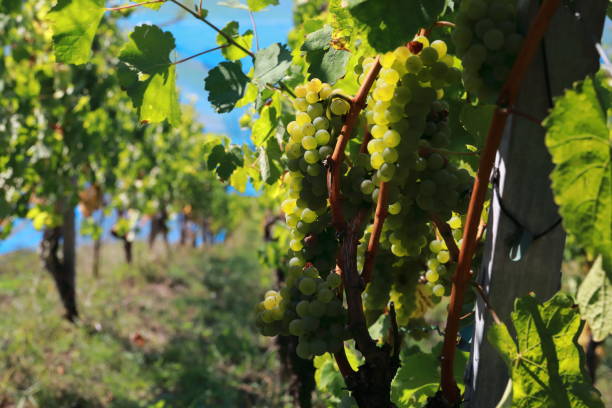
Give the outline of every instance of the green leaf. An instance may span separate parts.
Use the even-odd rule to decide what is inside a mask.
[[[268,84],[274,84],[280,81],[286,74],[291,64],[292,59],[291,54],[285,46],[278,43],[274,43],[267,48],[259,51],[255,54],[253,82],[257,84],[260,88],[264,87]]]
[[[596,255],[601,253],[604,265],[612,265],[612,188],[612,141],[609,125],[610,102],[611,96],[609,80],[602,71],[595,76],[586,78],[583,82],[578,82],[573,89],[567,90],[563,96],[556,98],[554,107],[544,123],[547,129],[546,144],[551,154],[555,167],[551,174],[553,191],[566,230],[575,236],[577,243]]]
[[[253,37],[253,33],[251,30],[247,30],[243,35],[239,35],[239,23],[235,21],[231,21],[221,30],[233,39],[238,44],[248,50],[251,49]],[[249,55],[238,47],[234,45],[231,45],[222,49],[222,53],[225,58],[229,60],[239,60]],[[217,34],[216,41],[219,46],[224,45],[228,43],[224,36]]]
[[[311,77],[319,78],[321,81],[333,84],[339,79],[345,75],[347,64],[351,56],[350,52],[333,48],[329,48],[326,52],[319,51],[311,52],[308,57],[309,66],[308,71],[311,75]]]
[[[586,319],[591,329],[594,341],[603,341],[612,331],[612,270],[608,267],[604,268],[602,256],[598,256],[591,269],[579,288],[577,295],[577,302],[579,306],[582,317]]]
[[[256,12],[265,9],[267,6],[272,5],[277,5],[279,4],[279,0],[247,0],[247,4],[250,10]]]
[[[332,37],[332,27],[326,24],[324,27],[318,30],[307,35],[305,40],[301,48],[302,51],[311,51],[324,50],[330,48]]]
[[[439,388],[439,364],[442,345],[441,343],[433,348],[429,353],[425,352],[416,346],[403,350],[401,356],[401,365],[391,385],[391,398],[398,408],[411,408],[424,405],[428,397],[433,396]],[[454,375],[458,383],[462,383],[462,378],[465,365],[467,361],[468,353],[459,351],[456,356],[456,362],[454,371]]]
[[[484,142],[487,136],[490,125],[496,106],[494,105],[478,105],[476,106],[466,103],[462,106],[459,119],[461,124],[464,128],[473,138],[473,144],[480,146],[484,146]]]
[[[142,25],[136,27],[130,35],[130,40],[125,44],[120,53],[119,58],[123,63],[120,67],[119,78],[122,88],[126,89],[139,113],[141,122],[157,123],[166,120],[173,125],[180,123],[180,108],[178,92],[176,86],[176,71],[170,60],[170,53],[175,47],[174,38],[170,32],[163,32],[159,27],[150,25]]]
[[[224,61],[210,71],[208,75],[205,79],[205,89],[209,92],[208,99],[218,113],[230,112],[239,100],[243,97],[249,78],[243,73],[240,61],[234,62],[230,62]]]
[[[573,300],[565,294],[559,293],[542,305],[531,295],[516,300],[512,320],[518,337],[516,344],[504,323],[492,326],[488,332],[488,340],[500,353],[508,364],[511,373],[513,398],[512,407],[519,408],[604,408],[599,395],[584,372],[584,354],[577,342],[583,325],[577,310],[573,308]]]
[[[48,14],[48,18],[50,22],[53,33],[54,52],[57,61],[60,62],[74,64],[81,64],[86,63],[89,59],[93,40],[101,20],[105,12],[104,4],[104,0],[59,0],[57,4]]]
[[[445,0],[423,0],[403,1],[399,2],[395,0],[348,0],[348,9],[350,13],[357,21],[357,30],[366,33],[369,44],[379,52],[389,51],[411,40],[421,27],[427,27],[437,20],[439,16],[444,10],[446,4]]]
[[[242,167],[235,169],[230,178],[230,185],[234,188],[241,193],[245,192],[248,179],[248,170]]]

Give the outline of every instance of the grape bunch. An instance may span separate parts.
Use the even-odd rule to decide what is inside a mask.
[[[325,279],[321,277],[318,270],[310,264],[304,264],[302,259],[295,257],[289,261],[289,273],[286,285],[278,292],[268,290],[263,301],[256,306],[257,315],[256,324],[264,335],[270,336],[291,334],[298,337],[299,341],[296,350],[297,355],[302,358],[308,359],[315,355],[321,355],[326,352],[338,352],[343,346],[343,341],[347,338],[346,319],[342,303],[336,296],[335,291],[340,285],[342,279],[335,273],[329,273]]]
[[[466,89],[476,95],[485,102],[494,102],[500,89],[507,77],[523,42],[523,36],[518,32],[517,21],[516,0],[466,0],[461,2],[457,19],[457,23],[452,35],[458,56],[462,59],[463,69],[463,78]]]

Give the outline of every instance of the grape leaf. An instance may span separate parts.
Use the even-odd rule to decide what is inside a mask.
[[[170,32],[163,32],[159,27],[151,25],[142,25],[136,27],[130,35],[130,40],[125,44],[120,53],[119,58],[122,63],[119,72],[119,80],[122,88],[126,89],[139,113],[140,121],[156,123],[165,120],[174,125],[180,123],[180,107],[178,93],[176,86],[176,74],[175,67],[170,60],[170,53],[175,47],[174,38]]]
[[[465,103],[461,109],[459,119],[463,127],[474,139],[473,144],[480,147],[484,146],[484,142],[487,136],[493,114],[497,106],[484,104],[475,106],[467,103]]]
[[[310,53],[308,60],[309,64],[308,72],[311,74],[311,78],[319,78],[321,81],[333,84],[346,73],[346,67],[351,55],[350,52],[333,48],[329,48],[326,52],[319,51]]]
[[[264,144],[274,133],[279,121],[279,114],[277,106],[270,105],[263,106],[258,119],[253,124],[251,138],[256,147]]]
[[[239,23],[235,21],[231,21],[221,30],[232,38],[237,43],[245,48],[245,49],[250,50],[252,45],[253,33],[251,30],[247,30],[243,35],[239,35]],[[229,60],[239,60],[249,55],[235,45],[231,45],[222,49],[222,53],[225,58]],[[224,36],[217,34],[216,41],[219,46],[224,45],[228,43]]]
[[[577,311],[573,307],[573,300],[567,295],[559,293],[541,305],[535,297],[528,296],[517,299],[511,316],[518,338],[514,341],[505,324],[496,324],[490,328],[487,334],[488,340],[500,353],[508,365],[512,381],[513,407],[520,408],[538,408],[542,407],[569,408],[604,408],[600,396],[584,373],[584,354],[581,347],[577,343],[583,324]]]
[[[101,20],[105,12],[104,5],[104,0],[59,0],[55,7],[48,13],[48,19],[50,22],[53,33],[53,40],[55,57],[58,62],[68,63],[77,65],[86,63],[89,59],[93,40]]]
[[[330,46],[332,38],[332,27],[326,24],[324,27],[307,35],[305,40],[301,48],[302,51],[314,51],[328,49]]]
[[[347,64],[352,54],[345,50],[336,49],[331,46],[332,42],[332,27],[326,24],[324,27],[312,33],[308,34],[301,48],[302,51],[306,51],[306,58],[309,64],[308,71],[312,77],[319,78],[322,82],[334,83],[345,74]]]
[[[357,21],[357,30],[367,33],[367,38],[370,45],[379,52],[389,51],[411,40],[421,27],[426,27],[432,24],[444,10],[446,4],[445,0],[415,0],[398,2],[394,0],[348,0],[348,8],[350,13]]]
[[[209,92],[208,99],[218,113],[223,113],[231,111],[237,102],[243,97],[249,78],[243,73],[240,61],[234,62],[224,61],[210,71],[205,79],[205,89]]]
[[[401,356],[401,365],[391,385],[391,398],[398,408],[412,408],[418,406],[423,406],[429,396],[433,396],[439,388],[439,358],[441,353],[442,345],[441,343],[433,348],[430,353],[428,353],[415,346],[403,350]],[[459,351],[456,356],[457,360],[454,369],[454,375],[458,383],[462,383],[463,371],[467,361],[468,353]]]
[[[247,4],[250,10],[255,12],[260,11],[266,8],[267,6],[272,5],[277,5],[279,4],[279,0],[247,0]]]
[[[580,286],[577,295],[577,302],[579,305],[582,317],[586,319],[591,329],[594,341],[603,341],[612,331],[612,271],[608,268],[604,268],[602,256],[599,256],[594,263],[585,279]]]
[[[547,129],[546,144],[551,154],[555,167],[551,174],[553,192],[566,230],[575,236],[578,243],[589,251],[603,256],[604,269],[612,263],[612,184],[612,141],[609,125],[610,104],[612,95],[606,74],[602,72],[575,84],[573,89],[567,90],[563,96],[556,98],[554,107],[544,123]]]
[[[268,84],[274,84],[280,81],[286,74],[291,64],[292,59],[291,54],[285,46],[278,43],[274,43],[267,48],[259,51],[255,54],[254,67],[254,73],[253,82],[257,84],[260,88],[264,87]]]

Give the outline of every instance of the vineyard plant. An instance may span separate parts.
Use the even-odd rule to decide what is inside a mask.
[[[255,19],[280,3],[276,0],[223,1],[232,13],[249,13],[254,26],[246,30],[233,20],[217,26],[206,1],[152,0],[120,3],[101,0],[0,0],[0,90],[0,233],[7,238],[14,218],[27,217],[44,232],[40,253],[57,286],[69,320],[77,321],[74,208],[78,205],[84,217],[81,233],[99,238],[104,217],[116,216],[113,235],[122,241],[128,263],[132,260],[132,242],[143,220],[150,220],[150,245],[159,234],[167,241],[169,220],[179,217],[182,242],[208,241],[240,231],[251,211],[266,211],[259,261],[276,275],[266,293],[252,293],[252,322],[261,335],[275,338],[292,406],[309,407],[507,407],[604,408],[604,401],[594,383],[593,351],[612,332],[612,143],[611,122],[612,68],[600,43],[608,2],[583,0],[314,0],[294,2],[294,27],[285,42],[260,44]],[[509,210],[501,180],[524,170],[515,167],[500,171],[505,145],[517,135],[516,122],[528,123],[545,154],[520,153],[541,163],[551,197],[550,226],[541,231],[526,228],[528,216]],[[211,108],[219,114],[240,110],[239,126],[249,131],[250,140],[240,146],[224,135],[205,132],[194,107],[183,104],[177,82],[177,65],[212,51],[223,57],[200,81]],[[117,28],[122,19],[144,8],[162,14],[172,8],[217,37],[197,54],[178,60],[172,26],[142,22],[125,35]],[[484,286],[479,278],[493,260],[523,265],[533,256],[557,270],[530,270],[534,284],[524,291],[504,290],[505,298],[492,296],[496,270]],[[568,54],[586,69],[549,65],[565,38],[558,27],[571,23],[584,32],[587,45],[567,43]],[[566,258],[578,259],[587,272],[576,291],[559,291],[564,243]],[[494,360],[479,359],[482,343],[495,350],[505,385],[488,387],[474,375]],[[533,95],[544,81],[545,115],[521,109],[525,94]],[[508,217],[516,226],[515,235],[500,238],[499,225]],[[509,251],[501,252],[497,240],[508,241]],[[532,203],[538,193],[514,199]],[[543,296],[542,280],[555,290]],[[477,404],[485,393],[493,405]],[[254,188],[256,197],[243,196],[245,190]],[[514,304],[508,313],[501,304]],[[577,340],[587,335],[586,347]]]

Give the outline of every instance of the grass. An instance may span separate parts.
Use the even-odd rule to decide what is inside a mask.
[[[79,255],[78,288],[81,320],[76,327],[61,319],[62,310],[51,279],[41,268],[35,253],[17,252],[0,258],[0,407],[88,408],[105,407],[280,407],[289,405],[277,376],[278,360],[272,343],[258,335],[253,325],[252,308],[270,280],[258,263],[256,250],[244,236],[224,245],[198,250],[176,249],[169,258],[159,253],[150,255],[143,246],[136,247],[137,259],[133,266],[124,265],[119,245],[105,244],[102,255],[103,264],[99,279],[91,275],[91,248],[80,248]]]

